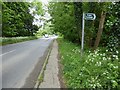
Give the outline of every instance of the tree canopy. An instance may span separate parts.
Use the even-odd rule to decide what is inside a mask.
[[[63,34],[65,38],[73,42],[80,43],[81,39],[82,15],[83,12],[88,13],[95,13],[97,17],[96,18],[94,21],[85,21],[85,45],[92,47],[95,45],[97,48],[98,46],[99,45],[104,46],[108,43],[107,40],[111,34],[118,33],[120,29],[116,29],[120,27],[118,26],[117,26],[120,20],[118,20],[120,15],[118,14],[120,13],[119,10],[120,9],[119,2],[111,3],[113,2],[54,2],[56,3],[52,2],[49,5],[49,12],[52,18],[51,21],[53,25],[52,24],[54,32],[59,32]],[[104,19],[103,21],[103,17],[104,15]],[[117,38],[119,37],[117,36],[116,36]],[[98,31],[98,35],[97,33]]]
[[[29,13],[29,8],[31,4],[27,2],[2,2],[2,35],[3,37],[7,37],[22,36],[33,36],[34,34],[38,29],[38,27],[32,24],[33,22],[34,17]]]

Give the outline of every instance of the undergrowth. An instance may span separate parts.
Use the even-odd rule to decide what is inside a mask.
[[[60,39],[58,39],[59,46],[59,50],[61,58],[61,62],[63,66],[63,74],[67,87],[70,88],[76,89],[81,88],[92,88],[97,89],[95,88],[106,89],[116,88],[117,89],[120,83],[119,70],[120,61],[118,56],[119,52],[117,50],[116,52],[117,54],[111,56],[111,53],[109,56],[109,52],[106,48],[106,50],[102,50],[102,48],[98,49],[94,51],[91,51],[87,49],[84,52],[83,56],[80,55],[80,46],[78,46],[78,45],[63,39],[58,38]]]

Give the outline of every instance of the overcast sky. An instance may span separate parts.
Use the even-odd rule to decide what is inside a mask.
[[[35,18],[33,24],[37,25],[38,26],[44,25],[45,21],[44,23],[44,20],[41,20],[41,18],[47,20],[49,20],[51,18],[49,13],[47,12],[46,11],[44,16],[36,15],[38,14],[34,15]],[[45,9],[47,9],[47,7],[46,7],[48,4],[48,0],[37,0],[38,2],[42,2],[44,10]],[[30,12],[32,15],[33,11],[35,11],[35,8],[31,8],[33,9],[30,9]],[[31,0],[28,1],[31,2],[34,0],[29,1]]]

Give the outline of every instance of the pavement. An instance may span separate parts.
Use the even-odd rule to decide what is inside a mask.
[[[0,62],[0,65],[2,65],[2,72],[0,70],[0,73],[2,73],[2,78],[2,82],[0,82],[0,87],[2,84],[2,88],[33,88],[36,82],[37,78],[39,74],[45,59],[46,58],[44,58],[48,51],[47,51],[50,45],[54,38],[40,38],[42,39],[32,40],[15,44],[5,45],[7,46],[2,46],[2,54],[0,54],[0,58],[2,58],[2,62]],[[1,78],[1,75],[0,76]]]
[[[58,56],[57,58],[58,54],[58,44],[56,40],[55,40],[53,44],[53,46],[49,57],[48,62],[46,66],[46,68],[44,72],[44,77],[43,81],[40,85],[39,88],[60,88],[60,83],[58,75],[59,71],[58,66]]]

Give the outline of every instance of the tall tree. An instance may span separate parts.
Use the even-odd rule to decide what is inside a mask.
[[[74,2],[74,12],[75,16],[74,14],[75,18],[75,21],[77,29],[79,33],[78,32],[79,40],[80,42],[81,40],[81,30],[82,24],[81,26],[82,19],[82,15],[83,11],[82,2]]]
[[[114,13],[118,13],[111,10],[110,11],[110,5],[114,3],[108,2],[86,2],[82,3],[78,2],[58,2],[54,3],[50,3],[49,10],[49,12],[52,18],[51,20],[54,32],[60,32],[64,37],[65,38],[74,42],[80,43],[77,41],[80,41],[81,30],[82,20],[82,14],[83,12],[88,13],[95,13],[96,15],[96,19],[93,21],[87,21],[86,19],[85,28],[85,42],[86,46],[90,45],[96,49],[98,46],[99,45],[106,45],[103,43],[107,43],[104,41],[107,41],[105,37],[109,32],[110,28],[105,28],[107,27],[105,23],[108,18],[108,16],[106,20],[106,14],[107,16],[109,11],[113,12],[112,14],[108,15],[111,16],[111,21],[113,21],[115,20],[114,15],[113,13]],[[115,7],[111,7],[111,8],[115,9]],[[104,33],[103,31],[104,28]],[[101,44],[100,42],[101,40]]]
[[[24,2],[3,2],[2,5],[3,8],[2,11],[3,26],[2,31],[3,31],[2,35],[7,37],[22,36],[29,36],[34,35],[32,34],[36,31],[32,29],[36,26],[32,25],[33,21],[33,17],[34,18],[29,12],[30,3]]]
[[[57,3],[51,3],[49,7],[49,13],[50,13],[52,17],[51,21],[53,24],[54,30],[55,32],[59,32],[65,36],[63,37],[74,42],[79,41],[79,36],[78,31],[76,27],[75,19],[74,15],[75,17],[74,10],[74,6],[72,2],[59,2]]]
[[[100,40],[103,30],[105,20],[106,14],[107,13],[102,11],[100,20],[99,24],[99,28],[97,34],[96,41],[95,39],[94,49],[96,49],[98,47]]]
[[[109,6],[109,3],[105,3],[101,2],[103,3],[100,2],[100,5],[102,9],[101,10],[101,15],[100,19],[99,26],[96,39],[95,41],[94,48],[95,50],[97,48],[100,42],[100,39],[103,31],[105,19],[108,6]]]

